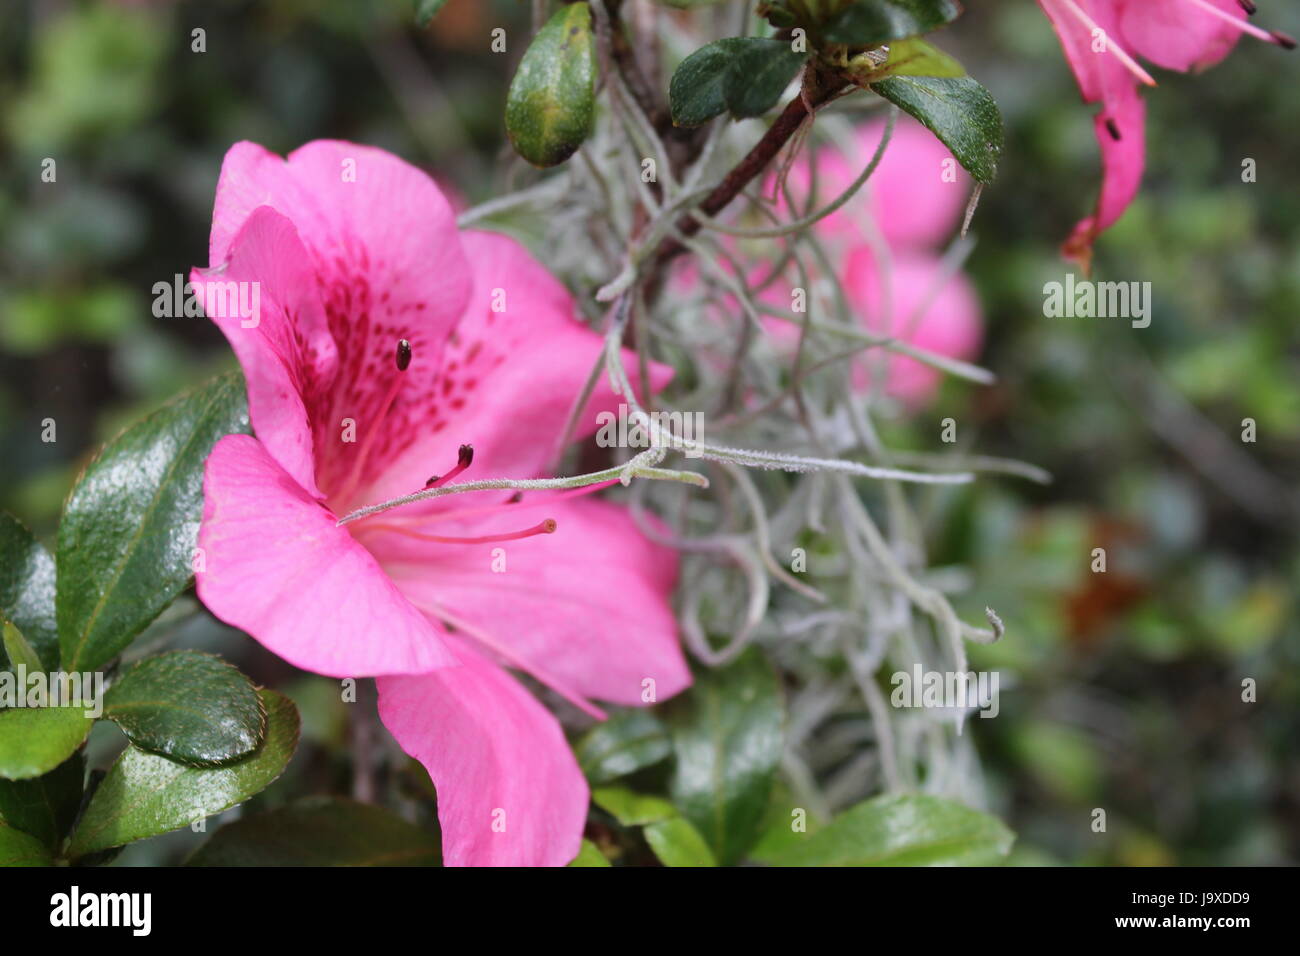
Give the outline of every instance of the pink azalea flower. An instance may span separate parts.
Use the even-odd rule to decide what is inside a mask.
[[[846,294],[871,331],[891,335],[914,346],[952,359],[971,360],[977,356],[982,342],[982,311],[972,284],[960,272],[947,276],[940,260],[929,253],[903,250],[892,253],[886,283],[869,246],[858,246],[851,250],[845,262],[844,285]],[[907,356],[891,354],[882,362],[880,353],[870,351],[854,365],[854,386],[861,391],[869,390],[883,372],[882,391],[900,400],[908,409],[917,410],[932,401],[944,378],[941,371]]]
[[[909,117],[900,117],[881,161],[863,187],[846,205],[817,223],[821,236],[860,242],[868,238],[867,225],[869,219],[893,247],[933,247],[946,241],[952,234],[967,203],[971,187],[969,177],[949,151],[928,129]],[[882,120],[858,126],[853,138],[854,156],[832,147],[818,150],[816,161],[816,207],[822,207],[843,193],[855,181],[878,147],[886,126]],[[812,175],[809,163],[803,159],[792,166],[786,186],[800,205],[798,215],[803,215]],[[768,192],[775,187],[769,179]]]
[[[597,716],[587,697],[639,706],[647,678],[662,699],[678,692],[690,681],[668,599],[677,573],[674,553],[645,539],[624,509],[569,492],[484,492],[427,499],[340,526],[339,519],[357,508],[451,481],[468,467],[472,477],[539,477],[548,469],[572,402],[603,346],[600,338],[576,321],[570,295],[519,244],[501,235],[457,231],[448,201],[426,175],[385,152],[348,143],[316,141],[282,159],[251,143],[237,144],[225,157],[216,197],[208,267],[191,276],[204,295],[229,283],[258,283],[259,314],[214,316],[244,368],[255,435],[222,438],[207,461],[197,594],[212,612],[300,668],[335,677],[378,676],[381,718],[403,748],[426,766],[437,788],[446,863],[563,865],[577,853],[588,802],[588,790],[556,719],[501,666],[519,668]],[[579,436],[594,434],[598,412],[617,408],[617,398],[602,386],[581,414]],[[655,365],[652,386],[663,387],[671,372]]]
[[[1245,20],[1255,10],[1251,0],[1038,0],[1051,21],[1086,102],[1102,104],[1093,124],[1102,153],[1103,181],[1095,213],[1080,222],[1064,245],[1064,253],[1088,269],[1094,240],[1119,219],[1139,190],[1145,162],[1145,107],[1137,86],[1156,83],[1135,59],[1138,55],[1161,67],[1182,72],[1207,68],[1224,59],[1242,33],[1291,49],[1296,42],[1285,34],[1259,29]]]

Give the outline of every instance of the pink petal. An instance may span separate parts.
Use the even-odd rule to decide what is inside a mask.
[[[570,697],[575,693],[624,705],[641,705],[646,680],[654,680],[656,700],[666,699],[690,684],[691,676],[679,646],[670,600],[677,573],[676,552],[648,540],[625,509],[612,503],[527,492],[519,504],[509,505],[492,514],[428,523],[427,532],[443,535],[482,535],[520,530],[550,517],[557,521],[556,532],[511,541],[469,545],[430,544],[404,535],[375,533],[363,537],[396,583],[417,607],[430,611],[440,607],[481,630],[508,663],[526,668]],[[504,571],[493,571],[497,556],[504,557]]]
[[[250,634],[274,653],[300,668],[339,678],[422,672],[455,663],[438,630],[406,600],[368,552],[343,528],[336,527],[336,518],[285,471],[257,438],[234,434],[219,440],[206,462],[204,514],[198,538],[205,565],[196,575],[197,596],[221,620]]]
[[[1096,212],[1080,222],[1064,245],[1064,255],[1081,263],[1086,272],[1090,266],[1092,245],[1101,232],[1117,221],[1136,195],[1141,182],[1145,159],[1145,106],[1137,91],[1138,81],[1114,53],[1113,45],[1123,46],[1125,38],[1119,26],[1124,0],[1075,0],[1104,32],[1108,41],[1103,52],[1094,52],[1094,39],[1090,31],[1057,0],[1039,0],[1056,29],[1063,48],[1086,101],[1103,103],[1093,122],[1102,153],[1103,182]]]
[[[1123,37],[1119,28],[1121,0],[1075,0],[1078,6],[1106,35],[1107,44],[1101,53],[1094,49],[1098,42],[1087,25],[1069,11],[1061,0],[1039,0],[1040,5],[1054,27],[1066,58],[1080,88],[1085,102],[1098,103],[1125,85],[1134,85],[1137,81],[1109,46],[1116,43],[1123,48]],[[1134,51],[1125,49],[1131,56]]]
[[[1130,0],[1121,7],[1119,26],[1128,49],[1165,68],[1184,72],[1217,64],[1231,51],[1241,34],[1240,30],[1184,0]],[[1244,21],[1248,18],[1236,0],[1207,0],[1235,19]]]
[[[471,281],[450,206],[428,175],[382,150],[338,141],[313,141],[283,160],[252,143],[238,143],[227,153],[218,186],[210,245],[212,263],[221,264],[242,224],[256,207],[268,204],[292,220],[311,259],[338,356],[336,377],[329,386],[306,398],[314,429],[318,482],[332,496],[345,490],[364,448],[367,457],[360,482],[377,474],[416,438],[435,394],[436,379],[446,338],[463,311]],[[415,355],[410,369],[398,380],[393,354],[400,337],[410,341]],[[343,441],[345,417],[356,423],[356,441]],[[384,401],[395,381],[399,392],[386,414]]]
[[[947,148],[928,130],[915,121],[900,117],[892,139],[879,166],[867,183],[873,213],[887,241],[896,246],[931,246],[943,243],[955,232],[970,193],[971,186],[969,177]],[[864,127],[857,136],[859,165],[864,164],[875,152],[883,135],[884,122],[877,122]]]
[[[1094,120],[1095,133],[1102,153],[1103,179],[1096,212],[1079,223],[1062,249],[1066,256],[1079,262],[1088,270],[1092,245],[1098,235],[1117,221],[1134,199],[1141,185],[1145,163],[1145,103],[1135,88],[1129,88],[1126,93],[1111,99]]]
[[[473,444],[475,463],[463,479],[495,477],[526,478],[548,474],[571,407],[603,349],[603,339],[576,321],[576,307],[566,289],[516,241],[500,234],[467,231],[462,237],[475,279],[469,304],[449,344],[435,393],[419,426],[419,440],[368,490],[367,497],[374,502],[419,489],[430,475],[445,473],[456,462],[459,445]],[[580,418],[573,438],[583,438],[597,431],[599,411],[616,411],[619,403],[602,371],[597,387]],[[650,388],[657,392],[672,376],[669,367],[652,363]],[[640,387],[635,355],[625,350],[625,364],[634,385]]]
[[[860,246],[848,255],[844,283],[848,296],[870,331],[892,334],[913,345],[950,358],[972,360],[978,355],[982,339],[982,317],[979,301],[968,279],[960,272],[944,279],[942,261],[924,253],[896,253],[890,261],[888,290],[882,281],[880,273],[868,247]],[[884,363],[885,391],[915,409],[933,399],[940,385],[943,373],[914,359],[873,349],[855,365],[855,386],[868,389]]]
[[[239,359],[247,383],[251,423],[268,451],[297,483],[317,498],[312,433],[305,399],[316,383],[332,378],[338,354],[326,325],[309,258],[291,221],[265,205],[254,210],[228,248],[227,258],[212,270],[193,270],[190,280],[205,302],[211,302],[210,319],[221,328]],[[250,305],[256,289],[257,312],[244,317],[236,304],[241,291]]]
[[[406,753],[423,763],[436,786],[445,865],[451,866],[563,866],[577,856],[585,823],[589,790],[555,718],[511,677],[454,637],[450,637],[462,665],[419,676],[384,677],[378,681],[380,718]]]

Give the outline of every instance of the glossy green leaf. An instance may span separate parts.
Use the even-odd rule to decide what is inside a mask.
[[[214,656],[193,651],[181,651],[150,657],[138,663],[111,687],[105,697],[104,716],[116,722],[135,746],[187,763],[208,765],[225,762],[248,754],[260,743],[265,730],[265,715],[255,687],[237,668]]]
[[[670,82],[669,97],[671,114],[675,125],[686,127],[697,126],[728,110],[737,118],[762,115],[775,104],[809,55],[795,52],[789,41],[751,37],[733,37],[715,41],[695,51],[679,65]]]
[[[633,708],[614,715],[588,732],[574,749],[581,768],[591,784],[600,785],[655,764],[667,758],[671,751],[671,743],[664,725],[649,711],[639,708]]]
[[[923,39],[912,38],[899,41],[890,45],[889,58],[881,69],[883,74],[890,76],[966,77],[965,67],[953,57]]]
[[[926,77],[896,76],[871,84],[873,90],[923,123],[952,151],[953,155],[977,181],[987,184],[995,178],[997,161],[1002,148],[1003,134],[1000,112],[993,98],[979,83],[968,77]]]
[[[731,63],[747,42],[747,38],[734,37],[717,40],[698,49],[681,62],[670,80],[669,97],[671,115],[674,124],[683,127],[698,126],[723,113],[727,108],[723,93],[723,82]]]
[[[567,866],[572,867],[611,867],[610,862],[591,841],[583,839],[578,855]]]
[[[958,17],[962,11],[961,5],[954,0],[857,0],[829,20],[824,26],[823,35],[828,42],[856,47],[875,47],[897,40],[930,32],[946,25]]]
[[[760,653],[751,650],[722,671],[703,671],[689,694],[673,703],[669,720],[676,763],[671,785],[673,804],[697,827],[719,861],[727,865],[739,859],[755,840],[769,800],[774,773],[782,752],[784,712],[783,702],[775,673]]]
[[[670,867],[716,867],[717,862],[712,851],[699,831],[684,817],[679,816],[647,825],[644,830],[645,839],[660,861]]]
[[[92,719],[85,716],[82,706],[59,706],[55,707],[17,707],[0,711],[0,777],[16,780],[38,777],[56,768],[71,756],[84,741],[93,723]]]
[[[447,0],[414,0],[415,15],[418,26],[423,27],[427,26],[446,4]]]
[[[639,794],[623,787],[606,787],[593,790],[591,796],[594,803],[616,818],[624,826],[639,826],[667,819],[679,814],[677,809],[668,801],[660,797]]]
[[[594,118],[595,92],[595,45],[590,12],[587,3],[572,3],[560,7],[532,40],[519,65],[508,92],[505,117],[507,135],[516,151],[529,162],[538,167],[554,166],[569,158],[590,134]]]
[[[191,866],[385,866],[413,867],[439,865],[441,857],[439,835],[411,824],[387,809],[336,797],[308,798],[266,813],[244,818],[221,827],[186,863]]]
[[[807,52],[796,52],[789,41],[773,39],[747,38],[731,60],[722,82],[722,94],[728,109],[736,118],[755,117],[764,114],[775,105],[784,91],[798,73],[808,56]]]
[[[52,849],[56,848],[71,826],[80,804],[85,782],[85,761],[82,753],[77,752],[49,773],[32,779],[20,780],[0,779],[0,820],[35,837]]]
[[[46,670],[57,668],[59,661],[59,643],[55,612],[56,572],[54,560],[24,526],[9,514],[0,512],[0,596],[0,616],[12,622],[22,633],[27,642],[36,652]],[[6,664],[7,654],[0,652],[0,667]]]
[[[1002,862],[1009,852],[1015,836],[996,818],[954,802],[928,795],[900,794],[878,797],[849,809],[825,827],[770,861],[781,866],[877,866],[990,865]]]
[[[63,665],[68,670],[95,670],[113,658],[189,584],[202,508],[203,465],[211,449],[222,436],[249,428],[243,378],[233,373],[218,378],[125,430],[89,465],[72,491],[60,525],[56,553],[58,572],[57,618]]]
[[[253,754],[235,763],[216,768],[191,767],[128,745],[97,789],[70,840],[69,852],[76,857],[177,829],[235,805],[261,791],[277,778],[294,754],[299,734],[299,718],[295,707],[286,697],[265,689],[260,693],[268,718],[266,738]]]
[[[49,849],[37,838],[14,828],[0,821],[0,867],[33,866],[53,866],[52,854]]]

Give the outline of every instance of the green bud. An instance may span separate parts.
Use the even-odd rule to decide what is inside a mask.
[[[589,135],[593,124],[595,89],[595,52],[590,10],[586,2],[563,5],[544,25],[525,52],[509,90],[505,117],[507,134],[515,150],[527,161],[538,167],[554,166],[568,159]]]

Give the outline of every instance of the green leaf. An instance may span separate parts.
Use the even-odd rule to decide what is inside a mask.
[[[56,848],[72,824],[80,804],[85,782],[85,758],[79,751],[52,771],[37,778],[25,780],[0,780],[0,821],[35,837],[52,849]]]
[[[676,761],[671,787],[673,803],[699,829],[718,860],[727,865],[739,859],[755,840],[770,796],[774,772],[782,752],[784,708],[775,672],[758,651],[749,651],[725,670],[703,672],[689,695],[672,704],[669,721]]]
[[[685,818],[678,816],[645,826],[644,835],[649,845],[661,862],[670,867],[716,867],[717,862],[710,848],[698,830]]]
[[[57,618],[63,665],[67,670],[95,670],[113,658],[188,585],[202,510],[203,465],[211,449],[223,435],[248,429],[246,398],[241,376],[233,373],[218,378],[125,430],[89,465],[72,491],[60,524],[56,554],[58,571]]]
[[[516,151],[527,161],[538,167],[554,166],[569,158],[589,135],[593,126],[595,97],[595,47],[590,11],[586,3],[571,3],[558,9],[533,39],[521,61],[509,89],[505,117],[507,135]]]
[[[105,697],[104,716],[116,722],[135,746],[185,763],[211,765],[239,758],[253,751],[265,733],[265,714],[255,687],[237,668],[214,656],[193,651],[178,651],[142,660],[111,686]]]
[[[417,25],[422,28],[428,26],[448,0],[415,0],[414,5]]]
[[[639,794],[623,787],[606,787],[593,790],[591,796],[594,803],[616,818],[624,826],[639,826],[664,820],[678,815],[677,809],[668,801],[660,797]]]
[[[810,833],[816,832],[824,826],[806,807],[798,806],[800,801],[795,798],[787,785],[778,777],[764,818],[760,826],[760,836],[747,853],[747,860],[754,862],[769,862],[789,851],[791,847],[805,841]]]
[[[670,81],[669,92],[670,110],[674,125],[684,127],[698,126],[723,113],[727,108],[723,93],[723,82],[730,64],[747,42],[747,38],[734,37],[717,40],[697,50],[684,59],[675,71]]]
[[[611,863],[590,840],[583,839],[578,855],[566,866],[573,867],[610,867]]]
[[[966,73],[964,66],[951,56],[923,39],[913,38],[899,41],[890,45],[889,58],[880,70],[885,76],[965,77]]]
[[[383,808],[334,797],[313,797],[223,826],[186,862],[190,866],[356,866],[435,866],[441,862],[439,834],[421,829]]]
[[[697,126],[728,110],[736,117],[751,117],[763,114],[774,105],[807,58],[808,53],[795,53],[789,41],[752,37],[733,37],[715,41],[695,51],[679,65],[670,82],[669,99],[674,125],[686,127]]]
[[[717,866],[716,860],[704,838],[694,826],[682,816],[674,805],[661,797],[639,794],[622,787],[606,787],[593,790],[592,799],[594,803],[615,817],[621,825],[629,827],[643,826],[645,838],[660,860],[667,866]],[[602,865],[598,864],[579,864],[576,860],[572,865]]]
[[[917,866],[950,865],[977,866],[1001,863],[1009,852],[1015,836],[995,817],[938,797],[913,794],[884,795],[857,805],[771,861],[776,864],[790,866]]]
[[[56,768],[71,756],[86,738],[94,721],[84,715],[84,708],[78,704],[71,706],[45,707],[18,707],[0,711],[0,777],[16,780],[38,777]]]
[[[35,837],[13,828],[0,820],[0,867],[31,866],[53,866],[52,853]]]
[[[671,744],[666,730],[660,721],[646,709],[633,708],[614,715],[591,730],[574,748],[579,764],[591,784],[600,785],[658,763],[671,753]]]
[[[0,554],[5,558],[0,563],[0,615],[12,622],[22,633],[28,643],[36,652],[43,664],[42,670],[53,670],[59,665],[59,644],[55,610],[56,572],[54,560],[21,523],[7,513],[0,513]],[[0,665],[5,664],[5,656],[0,654]]]
[[[828,20],[823,29],[823,36],[827,42],[857,47],[875,47],[900,39],[915,36],[941,28],[956,19],[963,10],[955,0],[858,0]]]
[[[794,52],[791,42],[775,39],[745,38],[744,46],[739,47],[729,64],[722,82],[722,93],[727,107],[733,116],[740,118],[760,116],[772,108],[808,58],[808,52]]]
[[[3,621],[3,648],[16,673],[18,667],[23,667],[28,674],[43,672],[44,667],[37,653],[17,627],[9,621]]]
[[[994,99],[979,83],[968,77],[924,77],[899,76],[872,83],[873,90],[923,123],[951,150],[955,158],[981,183],[990,183],[996,175],[996,163],[1002,147],[1003,135],[1000,113]]]
[[[292,702],[272,690],[260,691],[268,720],[266,737],[254,753],[240,761],[217,768],[195,768],[128,746],[100,784],[72,835],[68,849],[72,856],[81,856],[173,830],[240,803],[267,787],[284,769],[296,748],[299,732],[299,717]]]

